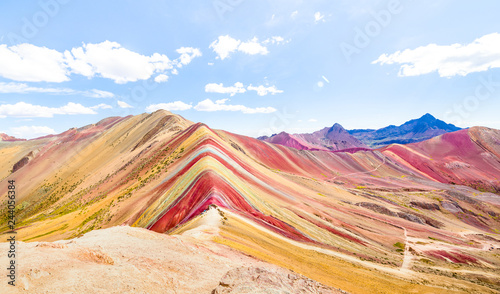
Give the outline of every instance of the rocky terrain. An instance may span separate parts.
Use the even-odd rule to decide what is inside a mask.
[[[403,145],[397,144],[374,150],[364,148],[342,152],[327,150],[299,150],[211,128],[201,123],[194,123],[167,111],[158,111],[151,114],[109,118],[92,125],[29,141],[0,142],[0,195],[7,195],[7,180],[16,180],[17,205],[16,210],[20,268],[18,291],[30,291],[67,293],[70,285],[92,293],[155,293],[156,289],[162,293],[241,293],[250,288],[257,293],[266,289],[302,293],[326,293],[338,291],[353,293],[495,293],[499,291],[500,213],[500,131],[479,127],[444,134],[422,142]],[[6,220],[1,220],[0,233],[8,232]],[[7,208],[3,202],[0,207],[2,217],[7,215]],[[117,287],[111,283],[115,279],[121,282]],[[91,283],[100,278],[102,283]]]

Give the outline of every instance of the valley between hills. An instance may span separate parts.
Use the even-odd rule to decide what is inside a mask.
[[[484,127],[428,132],[422,140],[405,144],[390,143],[381,136],[395,129],[346,131],[337,125],[314,136],[279,134],[275,142],[266,137],[261,140],[211,128],[204,124],[191,122],[176,114],[161,110],[134,116],[107,118],[95,124],[40,138],[22,141],[5,135],[0,142],[0,194],[5,200],[9,180],[15,180],[17,189],[16,228],[19,251],[18,283],[13,293],[67,293],[71,291],[97,293],[271,293],[434,293],[498,293],[500,289],[500,131]],[[331,132],[344,135],[339,148],[328,148],[325,139]],[[6,205],[2,200],[0,234],[8,234]],[[0,251],[6,251],[9,244],[0,242]],[[7,257],[1,254],[0,264],[8,264]]]

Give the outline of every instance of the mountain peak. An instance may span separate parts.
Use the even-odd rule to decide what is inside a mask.
[[[436,120],[436,118],[432,115],[428,113],[424,114],[421,118],[420,116],[419,120],[432,121]]]
[[[343,126],[337,123],[335,123],[332,127],[328,129],[327,133],[333,133],[331,132],[338,133],[343,133],[347,131],[343,128]]]

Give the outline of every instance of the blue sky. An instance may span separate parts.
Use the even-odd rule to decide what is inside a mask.
[[[164,108],[196,122],[201,121],[214,128],[255,136],[280,132],[310,132],[339,122],[346,128],[378,128],[393,124],[399,124],[427,113],[462,127],[481,125],[500,129],[500,23],[498,19],[499,1],[450,1],[372,0],[300,1],[296,0],[118,1],[41,0],[37,1],[1,1],[0,6],[0,132],[28,139],[94,123],[105,117],[133,115]]]

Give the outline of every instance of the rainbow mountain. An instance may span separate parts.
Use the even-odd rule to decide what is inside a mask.
[[[500,234],[500,130],[477,127],[447,133],[422,142],[403,145],[393,144],[377,149],[364,149],[339,152],[316,150],[300,150],[210,128],[206,124],[192,122],[169,112],[162,110],[135,116],[107,118],[95,124],[54,135],[26,141],[0,141],[0,195],[7,195],[7,180],[15,180],[17,184],[17,239],[28,243],[76,240],[87,234],[125,225],[171,236],[190,236],[191,240],[205,239],[255,259],[287,269],[328,286],[352,293],[495,293],[500,290]],[[7,233],[6,221],[1,221],[0,233]],[[0,215],[7,216],[7,207],[2,203]]]

